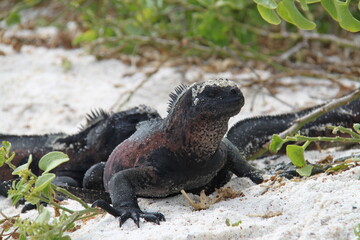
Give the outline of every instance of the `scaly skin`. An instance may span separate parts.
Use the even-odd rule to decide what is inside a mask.
[[[227,138],[239,149],[243,156],[248,157],[257,151],[270,139],[273,134],[277,134],[291,126],[296,119],[322,106],[318,105],[298,112],[269,116],[260,116],[241,120],[230,129],[227,134]],[[305,125],[301,130],[302,134],[310,136],[329,136],[330,132],[324,130],[326,125],[341,125],[347,127],[352,127],[353,123],[360,123],[360,100],[356,100],[346,105],[330,111],[313,122]],[[99,163],[86,173],[84,181],[88,182],[88,188],[100,190],[104,190],[102,183],[103,174],[105,163]],[[228,181],[230,176],[229,171],[225,170],[218,172],[218,177],[214,179],[207,185],[191,191],[196,193],[204,189],[207,193],[211,193],[215,187],[220,187]],[[84,199],[89,202],[95,202],[97,194],[86,189],[68,189],[75,193],[81,192]],[[291,178],[296,172],[291,167],[284,172],[284,176]],[[97,193],[106,196],[106,192],[100,191]],[[153,197],[157,196],[154,192]],[[108,197],[105,198],[110,202]],[[328,147],[327,145],[321,147]]]
[[[245,119],[240,121],[230,128],[227,134],[227,138],[236,146],[237,146],[242,153],[246,158],[249,157],[256,152],[266,143],[270,140],[273,134],[278,134],[293,125],[295,120],[304,116],[314,110],[322,106],[321,104],[317,106],[300,111],[291,113],[269,116],[261,116]],[[348,104],[328,112],[314,121],[304,125],[300,130],[301,134],[311,137],[320,136],[333,136],[330,129],[327,129],[326,126],[341,126],[349,128],[352,128],[354,123],[360,123],[360,98]]]
[[[213,189],[226,183],[229,179],[231,172],[241,177],[248,177],[253,181],[259,184],[263,180],[258,171],[254,168],[240,155],[238,150],[231,142],[223,138],[227,131],[228,119],[239,112],[244,103],[244,98],[240,90],[234,82],[223,79],[194,84],[189,87],[180,86],[176,90],[176,94],[172,94],[168,116],[164,119],[144,122],[133,135],[115,148],[105,165],[104,178],[105,191],[109,191],[113,207],[101,200],[95,202],[94,206],[101,207],[113,215],[119,217],[121,226],[129,217],[139,226],[139,218],[158,223],[166,218],[160,213],[151,213],[140,210],[137,201],[137,197],[165,197],[177,193],[182,189],[189,191],[195,191],[202,188]]]
[[[8,141],[12,143],[12,150],[17,154],[13,162],[17,166],[27,160],[28,157],[31,153],[33,157],[33,162],[31,166],[32,170],[35,174],[39,174],[38,161],[42,156],[51,151],[60,151],[66,153],[71,160],[56,168],[55,171],[57,178],[54,182],[59,185],[65,184],[75,186],[81,186],[85,171],[95,164],[102,161],[106,161],[110,154],[117,145],[126,139],[135,132],[137,124],[142,121],[157,118],[159,117],[158,113],[148,107],[140,106],[129,110],[113,114],[108,114],[101,110],[88,115],[87,119],[88,121],[86,126],[82,128],[80,132],[76,134],[68,136],[64,134],[53,134],[26,136],[8,135],[0,135],[0,141]],[[0,169],[0,181],[5,181],[13,178],[12,170],[5,166]]]

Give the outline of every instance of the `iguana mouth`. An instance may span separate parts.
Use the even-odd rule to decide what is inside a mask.
[[[216,110],[219,110],[220,115],[221,114],[225,113],[232,114],[232,113],[235,114],[239,112],[243,106],[244,104],[244,98],[241,96],[231,96],[233,97],[228,97],[219,101],[216,106]]]

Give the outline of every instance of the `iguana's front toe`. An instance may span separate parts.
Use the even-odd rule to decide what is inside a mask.
[[[153,222],[157,224],[160,224],[160,221],[166,221],[166,220],[163,214],[162,214],[158,212],[143,212],[141,215],[140,213],[140,217],[145,219],[146,221]]]
[[[130,218],[134,221],[137,226],[139,227],[140,218],[142,218],[146,221],[151,222],[153,222],[160,225],[160,221],[165,221],[165,219],[164,215],[158,212],[144,212],[139,209],[135,208],[131,208],[125,207],[118,209],[118,210],[120,214],[119,218],[120,226],[121,227],[125,221],[129,219]]]
[[[102,200],[97,200],[97,201],[93,203],[92,207],[99,207],[101,208],[112,215],[116,217],[119,217],[119,221],[120,227],[130,218],[131,218],[139,228],[140,218],[142,218],[146,221],[151,222],[153,222],[160,225],[160,221],[165,221],[165,219],[164,215],[158,212],[144,212],[139,209],[140,208],[126,207],[121,207],[115,208],[111,206],[106,202]]]
[[[261,177],[262,172],[257,170],[252,170],[254,171],[250,171],[244,175],[246,176],[244,177],[247,177],[251,179],[254,183],[259,184],[263,182],[264,180],[262,176]]]

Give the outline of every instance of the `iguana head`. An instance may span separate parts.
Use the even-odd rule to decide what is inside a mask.
[[[228,118],[237,114],[244,104],[244,96],[235,82],[225,79],[218,79],[216,80],[211,80],[204,82],[192,84],[193,85],[187,87],[183,85],[181,85],[175,89],[175,93],[170,94],[170,98],[171,98],[168,110],[169,115],[176,113],[174,112],[185,114],[187,118],[194,118],[199,119],[199,117],[205,119],[226,117]]]
[[[180,148],[182,152],[195,156],[193,161],[198,162],[205,160],[214,154],[217,150],[222,139],[227,131],[229,118],[237,114],[244,104],[244,98],[238,86],[232,81],[221,79],[192,84],[188,87],[182,85],[176,88],[174,93],[170,95],[171,98],[168,111],[169,113],[165,121],[167,128],[167,132],[172,136],[173,148]]]

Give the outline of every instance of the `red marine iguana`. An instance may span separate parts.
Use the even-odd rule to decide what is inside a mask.
[[[143,218],[147,221],[158,223],[166,219],[161,213],[153,212],[143,212],[138,205],[136,197],[164,197],[178,193],[182,189],[191,192],[197,192],[201,189],[211,192],[216,188],[223,186],[229,180],[232,173],[240,177],[249,177],[253,182],[258,183],[262,182],[260,171],[251,166],[240,152],[247,155],[260,148],[264,139],[268,140],[271,135],[287,128],[297,117],[302,116],[316,108],[300,111],[296,113],[266,117],[254,118],[248,121],[241,121],[230,130],[228,136],[236,143],[236,137],[242,136],[239,146],[240,150],[230,141],[224,137],[227,131],[229,118],[239,112],[244,103],[244,99],[240,90],[234,82],[220,79],[219,80],[196,83],[188,87],[184,86],[177,87],[174,93],[170,95],[171,99],[168,110],[168,116],[164,119],[143,122],[132,136],[116,147],[105,164],[99,164],[91,168],[86,175],[91,176],[95,169],[98,175],[103,170],[103,182],[105,191],[110,193],[112,207],[107,201],[98,200],[92,205],[101,207],[111,214],[119,218],[120,226],[130,217],[139,227],[139,219]],[[317,134],[324,124],[333,123],[341,123],[347,126],[359,120],[360,102],[359,100],[330,112],[315,122],[304,126],[308,134]],[[253,125],[259,127],[259,131],[252,127],[251,121],[255,121]],[[247,129],[243,129],[242,125],[246,125]]]
[[[105,190],[110,194],[112,206],[102,199],[97,201],[92,205],[101,207],[113,215],[119,218],[120,226],[130,217],[139,227],[139,219],[143,218],[147,221],[158,223],[165,220],[164,216],[157,212],[143,212],[138,206],[137,197],[164,197],[178,193],[183,189],[190,192],[202,189],[214,190],[229,181],[232,172],[240,177],[249,177],[254,183],[261,183],[263,179],[259,171],[250,165],[240,154],[237,148],[228,140],[223,137],[227,131],[229,118],[237,114],[244,104],[244,98],[238,86],[232,81],[219,79],[200,83],[196,83],[188,87],[179,86],[171,96],[167,117],[159,120],[152,120],[141,124],[133,135],[115,148],[105,165],[103,180]]]
[[[87,124],[81,128],[79,133],[72,135],[66,135],[62,133],[54,134],[20,136],[18,135],[10,135],[0,134],[0,143],[3,141],[9,141],[12,145],[12,149],[16,154],[12,164],[19,165],[24,161],[27,161],[28,156],[32,153],[33,161],[31,165],[32,172],[39,175],[38,161],[42,156],[51,151],[61,151],[67,154],[71,160],[55,169],[57,177],[54,183],[61,185],[82,186],[82,182],[85,172],[93,165],[102,161],[106,161],[109,156],[115,147],[135,132],[136,126],[139,122],[160,117],[158,113],[149,107],[143,105],[124,111],[113,114],[109,114],[102,110],[93,111],[92,113],[87,115]],[[5,166],[0,169],[0,181],[5,181],[13,178],[11,169]]]

